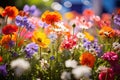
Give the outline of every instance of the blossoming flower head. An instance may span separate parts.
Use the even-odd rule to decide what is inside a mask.
[[[112,69],[110,68],[106,68],[106,69],[101,71],[99,74],[99,80],[114,80],[114,73]]]
[[[22,74],[30,68],[30,63],[29,62],[24,60],[25,59],[19,58],[15,60],[14,60],[10,63],[12,70],[13,68],[17,77],[21,76]]]
[[[116,52],[120,52],[120,43],[116,42],[113,43],[113,48]]]
[[[65,63],[66,68],[67,67],[76,68],[77,66],[77,61],[75,60],[66,60]]]
[[[46,22],[48,24],[54,24],[54,23],[62,20],[62,17],[60,13],[56,11],[52,12],[48,11],[45,11],[42,15],[41,19],[42,17],[42,21]]]
[[[108,61],[110,64],[115,65],[113,64],[118,63],[119,58],[117,53],[113,52],[108,52],[104,53],[104,55],[102,57],[103,59]]]
[[[35,29],[35,25],[29,21],[29,19],[25,16],[23,17],[18,15],[16,18],[15,22],[17,26],[24,27],[29,31],[31,32],[32,31]]]
[[[11,47],[10,42],[13,41],[15,42],[16,41],[15,36],[16,35],[9,36],[11,35],[6,35],[2,36],[2,39],[0,41],[0,45],[5,46],[3,47],[7,48]]]
[[[18,13],[18,9],[14,6],[7,6],[4,10],[2,14],[3,17],[7,16],[11,18],[15,18],[16,17]]]
[[[91,71],[92,69],[90,67],[86,66],[78,66],[72,70],[72,73],[76,79],[87,78],[85,79],[89,80],[89,78],[91,75]]]
[[[26,45],[25,49],[24,49],[26,53],[28,58],[31,58],[34,53],[37,52],[38,52],[38,50],[39,46],[37,44],[33,43],[28,43],[30,44]]]
[[[47,48],[50,43],[50,38],[49,40],[45,34],[41,32],[36,31],[33,33],[32,40],[32,41],[39,45],[39,46],[43,48]]]
[[[38,8],[34,5],[30,6],[29,5],[25,5],[23,9],[23,11],[27,12],[28,13],[33,16],[39,16],[41,13],[39,9],[36,9]]]
[[[18,30],[18,27],[15,25],[8,24],[2,28],[2,33],[6,35],[12,34]]]
[[[105,26],[103,27],[102,28],[99,32],[99,33],[101,36],[111,38],[115,36],[115,32],[111,27]]]
[[[96,60],[95,56],[93,54],[86,52],[84,54],[83,52],[79,59],[80,60],[80,64],[83,65],[84,65],[88,66],[92,68],[93,67]]]
[[[61,44],[61,49],[71,49],[77,44],[78,38],[74,35],[69,35]]]
[[[6,63],[5,65],[1,65],[0,68],[0,74],[3,76],[7,76],[7,72],[8,73],[6,69]]]
[[[99,45],[97,40],[92,41],[86,40],[88,39],[83,39],[83,47],[88,51],[91,53],[95,54],[100,53],[101,49],[100,45]]]

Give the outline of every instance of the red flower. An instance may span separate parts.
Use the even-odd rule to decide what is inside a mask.
[[[0,62],[4,61],[3,60],[3,59],[0,55]]]
[[[11,18],[15,18],[16,17],[18,13],[18,9],[14,6],[7,6],[4,10],[2,14],[3,17],[7,16]]]
[[[114,73],[112,69],[110,68],[109,68],[105,70],[100,72],[99,76],[99,80],[114,80]]]
[[[5,26],[2,28],[2,33],[6,35],[11,34],[12,34],[18,30],[18,27],[14,25],[9,24]]]

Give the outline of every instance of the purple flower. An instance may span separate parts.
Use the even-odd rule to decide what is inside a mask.
[[[120,26],[120,15],[115,15],[114,18],[114,22],[115,24]]]
[[[46,22],[40,21],[38,23],[40,27],[44,28],[48,27],[48,24],[44,23]]]
[[[18,15],[19,16],[16,16],[15,24],[18,26],[23,27],[25,26],[27,21],[28,21],[26,16],[23,17]]]
[[[83,42],[83,46],[87,51],[88,49],[88,51],[92,49],[94,51],[96,52],[94,53],[100,53],[101,50],[97,40],[95,40],[92,42],[86,39],[84,39]]]
[[[54,60],[55,58],[56,57],[52,56],[51,55],[50,60]]]
[[[33,43],[29,43],[25,48],[26,49],[24,49],[26,53],[28,58],[31,58],[32,56],[35,52],[39,52],[38,51],[39,46],[37,44]]]
[[[28,31],[33,31],[35,27],[35,25],[30,22],[26,16],[22,17],[23,16],[17,16],[15,22],[17,26],[25,27]]]
[[[9,46],[12,47],[15,45],[15,42],[11,40],[9,43]]]
[[[0,68],[0,74],[2,74],[4,76],[8,75],[7,74],[6,65],[1,65]]]
[[[108,61],[111,65],[115,65],[114,64],[118,63],[119,58],[117,53],[113,52],[106,52],[108,53],[104,53],[104,55],[102,57],[103,59]]]
[[[23,11],[27,12],[31,15],[35,16],[39,16],[41,13],[39,9],[36,9],[38,8],[34,5],[31,6],[25,5],[23,9]]]

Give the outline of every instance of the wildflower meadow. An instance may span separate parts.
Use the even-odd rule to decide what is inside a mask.
[[[15,6],[7,6],[3,9],[2,7],[0,10],[0,14],[2,17],[0,20],[0,80],[120,80],[120,9],[116,9],[112,14],[104,13],[100,15],[96,15],[92,9],[86,9],[81,13],[70,12],[63,14],[57,11],[53,11],[47,10],[42,12],[34,5],[25,5],[23,9],[19,9]]]

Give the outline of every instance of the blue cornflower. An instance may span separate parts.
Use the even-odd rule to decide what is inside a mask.
[[[4,76],[6,76],[7,75],[6,64],[5,65],[1,65],[0,68],[0,74]]]
[[[87,50],[89,50],[91,45],[91,42],[85,39],[83,41],[83,47]]]
[[[39,16],[41,13],[41,11],[34,5],[31,6],[25,5],[23,9],[23,11],[27,12],[31,15],[35,16]]]
[[[18,15],[17,17],[16,15],[15,23],[17,26],[24,27],[27,21],[28,21],[26,16],[23,17]]]
[[[31,24],[33,23],[27,22],[26,25],[26,29],[29,31],[33,31],[35,27],[35,25]]]
[[[99,53],[101,50],[97,40],[95,40],[92,42],[88,41],[90,40],[85,39],[84,41],[83,39],[83,47],[88,51],[92,51],[90,50],[97,52],[95,53]]]
[[[54,60],[55,58],[56,57],[52,56],[51,55],[50,60]]]
[[[35,29],[35,25],[30,22],[26,16],[22,17],[23,16],[17,16],[15,22],[17,26],[25,27],[28,31],[33,31]]]
[[[37,44],[33,43],[29,43],[25,48],[26,49],[24,49],[26,53],[28,58],[31,58],[32,56],[35,52],[39,52],[38,51],[39,46]]]

